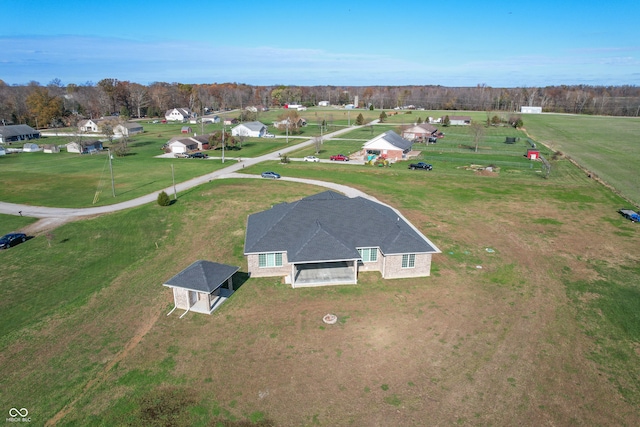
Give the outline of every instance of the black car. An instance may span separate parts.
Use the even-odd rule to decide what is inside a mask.
[[[20,243],[25,242],[27,238],[26,234],[22,233],[10,233],[0,238],[0,249],[7,249]]]
[[[200,158],[204,159],[208,158],[208,155],[200,152],[197,152],[190,154],[189,158]]]

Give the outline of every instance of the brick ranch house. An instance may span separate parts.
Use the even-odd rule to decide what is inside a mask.
[[[300,287],[346,284],[357,284],[358,271],[379,271],[384,279],[420,277],[430,276],[432,254],[441,252],[435,245],[394,209],[379,203],[359,197],[351,198],[331,191],[327,191],[290,203],[281,203],[268,210],[250,215],[248,219],[244,251],[251,277],[282,277],[295,288]]]

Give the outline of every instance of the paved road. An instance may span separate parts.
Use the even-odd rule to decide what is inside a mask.
[[[163,190],[158,190],[144,196],[115,204],[97,207],[83,208],[62,208],[33,206],[4,202],[0,202],[0,214],[19,215],[29,217],[40,218],[41,220],[29,227],[27,231],[34,233],[53,228],[63,223],[85,217],[118,211],[157,201],[157,194]],[[249,166],[269,160],[275,160],[279,158],[279,154],[286,154],[314,144],[314,140],[310,139],[301,143],[283,148],[277,153],[271,153],[253,158],[243,158],[240,162],[234,161],[227,167],[199,177],[177,184],[176,191],[181,192],[215,179],[228,178],[260,178],[260,176],[235,173],[244,167]],[[351,197],[361,196],[376,200],[364,193],[346,186],[323,181],[301,179],[284,177],[283,180],[302,182],[314,185],[320,185],[337,190]],[[357,126],[336,131],[324,136],[328,139],[358,128]],[[173,186],[163,189],[168,194],[172,195],[174,190]]]

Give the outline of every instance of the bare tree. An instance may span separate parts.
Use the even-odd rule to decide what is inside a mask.
[[[132,83],[130,89],[130,95],[137,112],[137,116],[139,119],[142,115],[142,108],[149,106],[149,98],[148,91],[146,87],[136,83]]]
[[[484,135],[484,127],[481,122],[473,121],[470,126],[471,132],[473,136],[474,143],[475,147],[475,153],[476,151],[477,153],[479,144],[482,139]]]
[[[313,140],[315,149],[315,153],[316,155],[319,154],[321,147],[323,143],[323,139],[322,136],[317,136],[313,138]]]

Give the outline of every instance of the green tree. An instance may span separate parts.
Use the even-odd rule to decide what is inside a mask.
[[[419,117],[418,116],[417,123],[418,124],[422,124],[423,122],[421,118]]]
[[[163,191],[158,194],[157,201],[158,205],[163,206],[169,206],[171,203],[171,201],[169,197],[165,191]]]
[[[450,119],[448,115],[445,115],[444,119],[443,120],[443,126],[448,127],[450,124]]]
[[[364,118],[361,112],[357,117],[356,120],[356,125],[363,125],[364,123]]]
[[[379,118],[380,123],[383,123],[387,117],[386,113],[383,110],[380,114]]]

